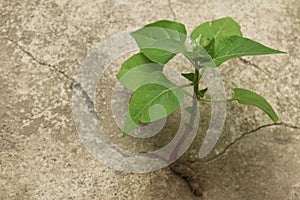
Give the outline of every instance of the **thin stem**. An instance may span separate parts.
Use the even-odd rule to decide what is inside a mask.
[[[187,136],[189,135],[192,130],[196,115],[198,99],[198,93],[199,77],[199,73],[198,69],[195,68],[195,74],[194,79],[192,84],[188,84],[191,86],[194,86],[194,90],[192,98],[193,98],[192,111],[189,122],[186,126],[186,128],[183,134],[173,150],[172,151],[169,157],[169,161],[172,161],[176,159],[177,157],[178,152],[180,149]]]
[[[190,133],[192,131],[194,122],[196,117],[197,111],[197,102],[198,104],[197,98],[195,93],[194,92],[192,108],[192,113],[189,114],[191,114],[189,122],[186,126],[185,130],[175,147],[172,151],[169,157],[169,162],[170,162],[174,161],[177,157],[177,155],[182,145],[186,139],[187,137]]]
[[[233,98],[229,99],[217,100],[210,99],[200,98],[198,100],[201,102],[231,102],[236,100],[238,99]]]
[[[197,106],[199,98],[198,92],[199,88],[199,80],[201,79],[203,72],[204,69],[201,69],[201,73],[199,75],[199,71],[196,67],[195,70],[195,74],[194,79],[192,84],[188,84],[191,86],[195,86],[194,87],[193,95],[192,95],[185,91],[184,92],[193,98],[192,109],[192,113],[191,111],[190,116],[191,114],[189,122],[186,126],[186,128],[183,134],[173,150],[172,151],[169,157],[169,161],[172,161],[176,159],[177,157],[178,152],[180,149],[183,143],[187,137],[193,129],[193,127],[197,112]]]
[[[199,99],[198,95],[199,87],[199,71],[196,67],[195,69],[195,74],[193,82],[194,88],[194,94],[197,98],[198,99]]]

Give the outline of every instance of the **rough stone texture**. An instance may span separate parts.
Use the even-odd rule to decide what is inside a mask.
[[[243,87],[257,91],[269,100],[279,114],[281,124],[274,125],[262,112],[255,108],[239,106],[235,104],[228,105],[226,126],[217,146],[207,159],[201,160],[194,159],[198,150],[210,116],[202,114],[199,135],[190,149],[180,160],[191,165],[199,175],[204,191],[203,199],[221,200],[226,199],[237,200],[241,199],[292,200],[300,199],[300,105],[299,83],[300,77],[299,63],[300,5],[299,0],[212,1],[173,0],[165,1],[102,1],[58,0],[54,1],[10,0],[0,0],[0,95],[0,199],[200,199],[191,193],[185,181],[173,173],[167,168],[147,174],[128,174],[111,170],[89,154],[78,138],[72,117],[71,102],[72,92],[71,85],[76,75],[76,70],[92,48],[113,34],[140,26],[159,19],[175,19],[186,24],[189,31],[202,22],[222,16],[231,16],[241,24],[244,35],[272,47],[287,51],[289,55],[281,55],[254,57],[246,57],[242,60],[233,60],[223,65],[221,70],[229,96],[231,87]],[[210,107],[206,105],[201,108],[201,112],[205,114]]]

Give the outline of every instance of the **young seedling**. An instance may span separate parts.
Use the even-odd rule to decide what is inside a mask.
[[[279,118],[268,102],[258,94],[249,90],[240,88],[234,88],[232,98],[222,100],[206,99],[204,95],[208,88],[199,90],[199,82],[205,69],[209,67],[217,68],[225,61],[243,56],[248,56],[268,54],[279,54],[284,52],[272,49],[250,39],[243,37],[239,24],[230,17],[226,17],[201,24],[190,35],[191,42],[187,44],[187,33],[184,25],[174,21],[162,20],[147,25],[140,29],[131,33],[141,51],[124,62],[117,76],[118,81],[134,92],[130,101],[128,113],[126,119],[123,135],[126,135],[143,123],[149,123],[164,118],[176,110],[181,104],[187,94],[184,89],[186,87],[193,87],[193,104],[185,110],[190,113],[191,117],[189,124],[190,128],[194,122],[197,102],[231,102],[235,101],[241,104],[255,106],[263,110],[275,123]],[[178,86],[167,79],[163,72],[164,65],[178,53],[183,54],[191,63],[194,67],[193,72],[182,74],[190,83]]]

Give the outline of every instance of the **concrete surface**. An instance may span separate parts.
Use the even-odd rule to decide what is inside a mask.
[[[300,2],[296,0],[288,0],[222,1],[194,1],[190,0],[148,1],[123,1],[62,0],[56,1],[0,0],[0,96],[0,199],[162,199],[261,200],[295,200],[300,199],[300,98],[299,89],[300,72],[299,68],[300,40]],[[128,174],[111,170],[89,154],[78,138],[72,117],[71,102],[72,90],[71,86],[76,74],[76,70],[92,48],[115,33],[142,26],[150,22],[161,19],[177,20],[186,24],[189,32],[201,22],[223,16],[230,16],[240,23],[245,36],[261,42],[266,45],[286,51],[289,55],[279,55],[255,57],[246,57],[242,60],[234,60],[222,65],[221,72],[229,95],[232,87],[243,87],[257,91],[269,100],[280,116],[280,124],[274,124],[258,109],[228,103],[226,127],[214,151],[204,160],[195,159],[209,119],[209,105],[203,105],[201,109],[202,115],[199,135],[189,150],[180,160],[190,165],[199,176],[199,180],[204,189],[204,197],[197,197],[192,194],[186,182],[167,168],[147,174]],[[102,87],[108,91],[113,84],[108,83]],[[111,98],[107,92],[100,101]],[[113,81],[115,70],[109,78]],[[116,129],[113,133],[122,134]],[[105,119],[110,124],[108,115]],[[155,141],[149,144],[157,145]]]

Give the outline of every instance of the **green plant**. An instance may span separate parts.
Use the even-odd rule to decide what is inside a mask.
[[[117,76],[118,80],[128,88],[134,91],[129,106],[129,110],[126,119],[123,135],[127,134],[133,130],[142,123],[148,123],[166,117],[177,109],[187,94],[183,87],[193,87],[193,105],[185,109],[191,114],[190,124],[193,124],[195,113],[193,107],[197,106],[197,101],[202,102],[227,102],[236,101],[241,104],[256,106],[261,109],[275,122],[278,120],[278,116],[268,102],[262,97],[256,93],[242,88],[233,88],[233,97],[229,99],[219,100],[207,99],[203,97],[208,88],[199,90],[199,82],[205,69],[209,67],[217,68],[225,61],[243,56],[285,53],[280,51],[272,49],[242,36],[239,24],[229,17],[226,17],[201,24],[190,35],[191,41],[190,45],[186,43],[187,35],[185,27],[183,24],[173,21],[162,20],[147,25],[131,34],[140,48],[140,52],[134,55],[124,62]],[[163,65],[165,64],[178,53],[182,54],[191,62],[194,67],[193,72],[181,75],[189,80],[189,84],[178,86],[167,79],[163,72]]]

